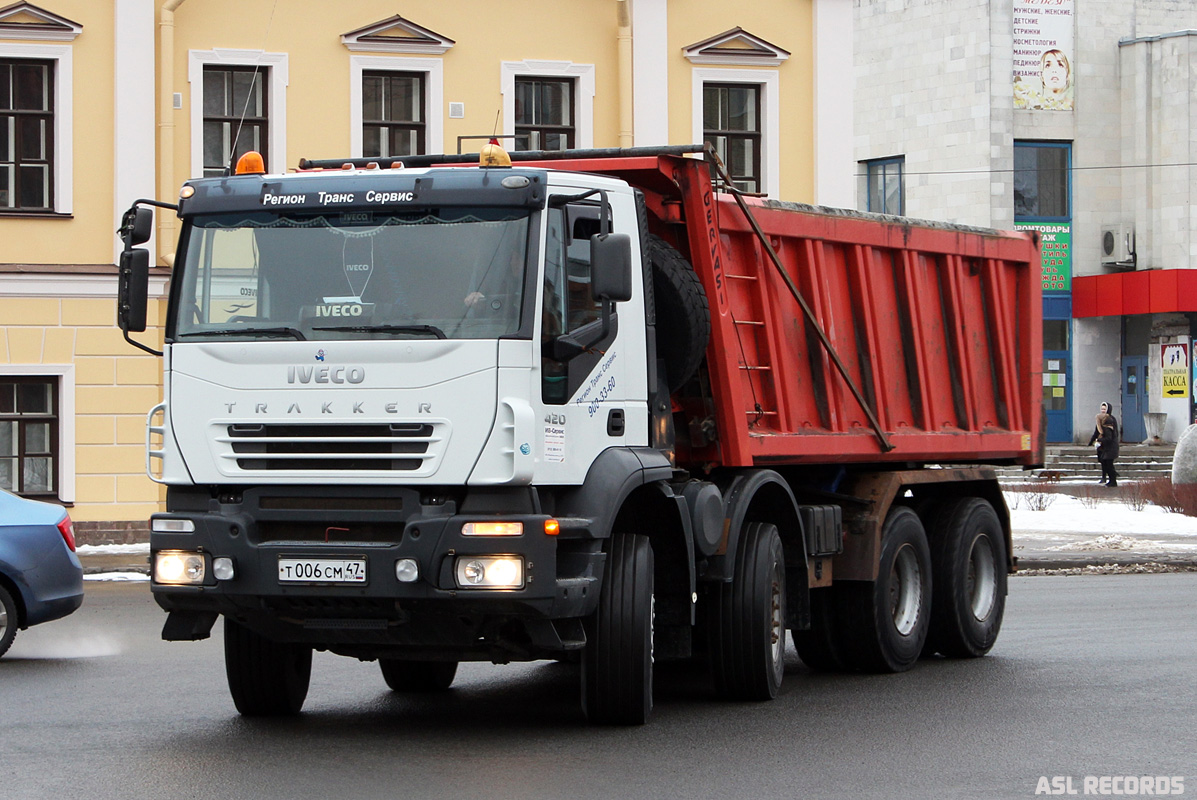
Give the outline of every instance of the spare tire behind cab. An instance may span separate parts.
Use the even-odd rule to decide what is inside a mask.
[[[664,361],[669,392],[675,392],[693,376],[704,356],[710,334],[710,321],[708,300],[700,280],[689,263],[678,251],[659,237],[649,234],[647,238],[647,251],[652,270],[655,305],[655,328],[658,358]]]

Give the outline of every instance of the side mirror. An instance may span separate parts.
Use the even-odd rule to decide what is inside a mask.
[[[123,220],[121,233],[127,236],[127,245],[136,245],[143,244],[149,240],[152,233],[154,214],[152,208],[139,206],[135,206],[127,211]]]
[[[125,332],[144,332],[146,327],[148,292],[149,252],[142,248],[133,248],[122,251],[120,258],[118,281],[118,327]]]
[[[606,300],[616,302],[623,302],[631,299],[633,287],[632,278],[631,239],[629,234],[611,233],[591,235],[591,291],[593,299],[597,301]]]

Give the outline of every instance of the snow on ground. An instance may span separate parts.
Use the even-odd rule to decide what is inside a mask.
[[[149,543],[136,543],[134,544],[79,545],[77,545],[77,554],[82,556],[95,555],[149,555]]]
[[[1011,524],[1016,534],[1020,531],[1090,533],[1095,534],[1118,534],[1142,537],[1157,535],[1191,536],[1197,545],[1197,518],[1167,511],[1157,506],[1149,505],[1139,512],[1115,499],[1100,499],[1089,508],[1078,498],[1062,494],[1047,495],[1050,505],[1043,511],[1030,511],[1025,494],[1007,491],[1006,498],[1011,510]]]

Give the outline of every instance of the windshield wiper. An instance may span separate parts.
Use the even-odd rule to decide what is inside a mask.
[[[247,335],[261,334],[269,336],[289,336],[298,340],[307,340],[300,330],[292,327],[266,327],[264,328],[230,328],[205,331],[194,331],[178,334],[179,337],[206,336]]]
[[[436,326],[430,325],[402,325],[380,324],[376,325],[330,326],[313,327],[312,330],[323,331],[368,332],[397,333],[424,333],[433,335],[439,339],[448,338],[443,330]]]

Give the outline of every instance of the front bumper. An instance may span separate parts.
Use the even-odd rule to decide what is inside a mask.
[[[491,515],[457,513],[454,503],[440,510],[425,507],[402,521],[385,512],[344,515],[310,508],[302,520],[270,519],[279,516],[246,503],[238,508],[156,515],[155,519],[187,520],[195,527],[191,532],[152,532],[151,563],[162,550],[202,554],[207,569],[200,585],[150,584],[157,603],[171,614],[163,638],[176,639],[204,638],[217,614],[224,614],[274,640],[301,642],[363,657],[377,657],[399,647],[409,658],[414,651],[461,660],[515,658],[579,647],[584,639],[576,622],[592,612],[597,603],[604,559],[600,541],[583,535],[555,536],[544,533],[545,514],[522,513]],[[461,556],[512,555],[522,560],[524,577],[522,589],[485,589],[460,586],[454,565]],[[279,559],[365,559],[364,583],[280,582]],[[461,529],[466,522],[497,519],[523,523],[524,534],[516,536],[465,536]],[[394,565],[401,559],[412,559],[419,565],[419,579],[401,583]],[[216,580],[211,565],[216,558],[232,559],[233,578]]]

